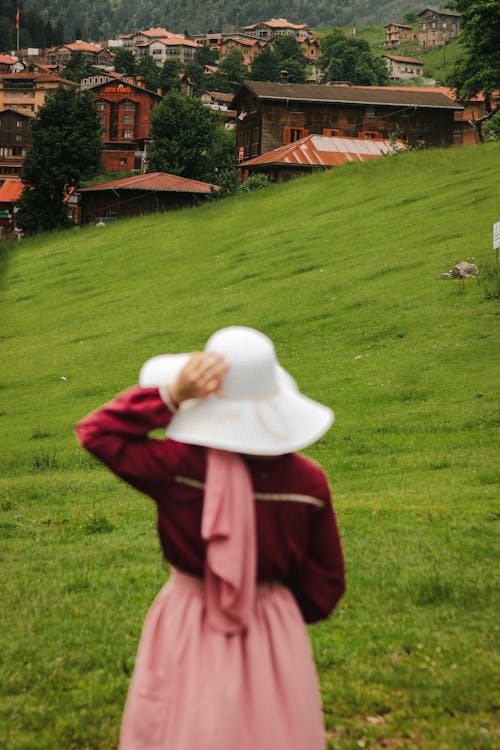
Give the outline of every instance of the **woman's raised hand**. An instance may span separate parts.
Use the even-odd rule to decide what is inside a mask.
[[[171,399],[177,407],[185,400],[205,397],[217,391],[220,387],[223,378],[229,366],[222,356],[213,352],[194,352],[180,373],[176,381],[167,387]]]

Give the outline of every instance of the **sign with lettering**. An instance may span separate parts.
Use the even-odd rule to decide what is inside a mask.
[[[121,85],[117,86],[115,85],[113,86],[107,86],[102,90],[106,93],[130,93],[132,89],[131,88],[130,86],[125,86]]]

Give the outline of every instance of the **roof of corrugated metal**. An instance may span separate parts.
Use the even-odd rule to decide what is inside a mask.
[[[416,58],[408,57],[393,55],[387,53],[382,55],[384,57],[400,62],[407,62],[416,64],[421,65],[423,65],[423,61]],[[430,87],[429,90],[431,90]]]
[[[462,109],[462,107],[439,92],[416,90],[412,87],[401,87],[341,86],[318,84],[308,84],[265,82],[246,80],[243,85],[261,99],[288,101],[330,102],[366,105],[386,105],[425,108],[454,109]]]
[[[404,144],[398,141],[397,145],[387,139],[379,139],[375,140],[356,138],[309,135],[290,144],[285,145],[244,162],[239,166],[259,166],[277,164],[287,166],[334,166],[348,162],[365,161],[394,153],[395,149],[400,150],[405,148]]]
[[[0,180],[0,203],[12,203],[20,198],[24,187],[22,181],[17,178],[1,178],[4,180]]]
[[[134,176],[82,188],[80,192],[92,192],[112,189],[117,190],[138,190],[166,192],[210,193],[213,189],[218,190],[217,186],[207,183],[182,177],[168,173],[158,172],[153,172]]]

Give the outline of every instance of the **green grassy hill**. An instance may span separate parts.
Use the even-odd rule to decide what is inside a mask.
[[[498,408],[498,309],[488,271],[494,272],[491,225],[499,220],[498,195],[500,143],[481,147],[419,152],[347,167],[189,210],[40,236],[9,246],[2,293],[0,489],[2,673],[0,683],[0,745],[3,750],[109,750],[116,746],[119,718],[143,615],[164,579],[150,504],[111,477],[75,446],[73,424],[83,415],[135,381],[142,361],[157,353],[200,348],[213,330],[232,323],[257,326],[273,338],[281,361],[308,394],[333,406],[337,421],[328,435],[308,452],[323,463],[331,479],[348,563],[348,593],[333,619],[310,629],[323,693],[329,740],[337,750],[389,747],[398,750],[487,750],[499,745],[493,721],[495,658],[494,546]],[[442,280],[441,275],[461,260],[473,260],[480,266],[480,280]]]

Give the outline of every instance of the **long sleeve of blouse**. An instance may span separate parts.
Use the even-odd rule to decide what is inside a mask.
[[[170,439],[154,439],[148,433],[167,426],[173,415],[160,396],[158,389],[133,387],[83,419],[76,427],[78,439],[83,446],[122,479],[156,501],[158,512],[158,531],[165,558],[179,569],[197,576],[203,575],[205,547],[200,534],[207,451],[202,447],[183,444]],[[327,618],[344,592],[344,566],[340,539],[326,478],[319,465],[298,454],[288,454],[269,461],[258,457],[247,459],[254,488],[257,530],[258,581],[280,580],[293,591],[306,622]]]

